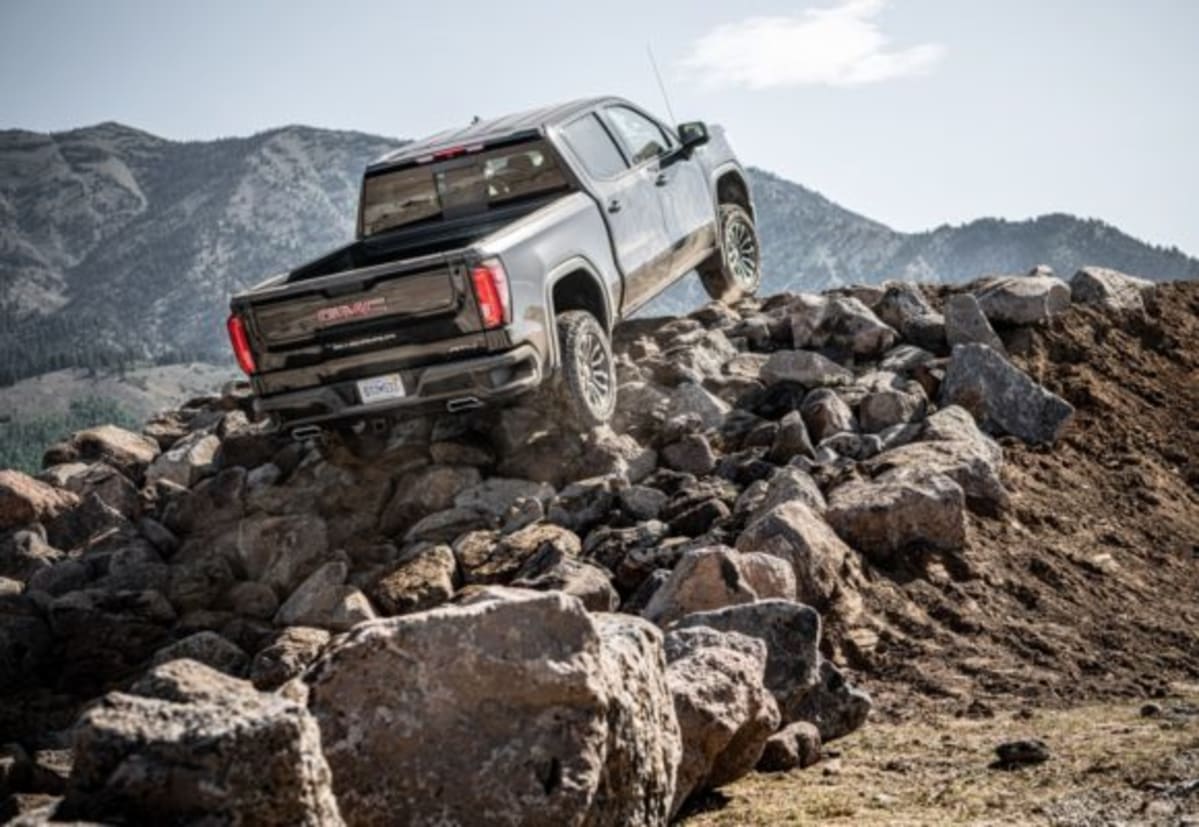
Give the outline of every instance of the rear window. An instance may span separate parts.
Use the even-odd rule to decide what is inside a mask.
[[[489,208],[549,194],[567,189],[569,185],[554,155],[543,141],[539,140],[453,158],[442,162],[369,176],[364,183],[362,211],[363,235],[367,236],[423,221],[460,217],[483,212]]]

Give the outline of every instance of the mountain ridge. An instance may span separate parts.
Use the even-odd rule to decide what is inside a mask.
[[[346,241],[351,235],[362,166],[403,141],[354,131],[292,125],[206,141],[173,141],[113,120],[52,134],[16,129],[0,130],[0,384],[64,367],[109,367],[133,361],[226,360],[222,321],[229,294]],[[990,272],[1017,272],[1043,262],[1064,273],[1084,264],[1101,264],[1158,280],[1199,277],[1199,261],[1176,250],[1148,245],[1100,221],[1058,213],[1023,221],[988,219],[904,234],[772,173],[750,167],[764,251],[764,291],[821,290],[853,282],[877,282],[891,278],[930,282],[959,282]],[[670,289],[649,311],[677,314],[706,299],[693,276]]]

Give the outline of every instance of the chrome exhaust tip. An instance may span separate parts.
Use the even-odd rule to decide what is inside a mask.
[[[447,402],[447,411],[451,413],[461,412],[481,408],[484,404],[476,397],[471,396],[467,397],[462,397],[453,399]]]

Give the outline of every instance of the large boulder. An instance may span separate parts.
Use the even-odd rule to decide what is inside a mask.
[[[852,372],[820,354],[813,351],[803,350],[780,350],[770,355],[769,359],[761,369],[761,380],[768,384],[787,382],[809,387],[849,384],[853,379]]]
[[[968,501],[978,510],[988,513],[1007,506],[1009,495],[1001,480],[1002,454],[998,446],[988,440],[941,440],[913,442],[885,452],[867,461],[865,471],[878,482],[900,482],[906,479],[921,479],[931,474],[943,475],[955,481],[962,489]]]
[[[942,405],[959,405],[965,408],[987,429],[1016,436],[1030,443],[1052,444],[1058,439],[1073,418],[1074,408],[1062,398],[1044,388],[990,347],[980,344],[956,345],[940,390]]]
[[[946,335],[946,318],[932,307],[918,285],[907,282],[889,283],[879,302],[872,308],[881,320],[899,332],[902,339],[924,348],[937,349],[943,346]]]
[[[434,466],[413,472],[404,476],[397,482],[394,495],[384,509],[380,519],[380,532],[390,536],[402,533],[418,521],[434,513],[450,509],[461,494],[479,485],[481,479],[479,471],[475,467]],[[461,504],[462,508],[473,508],[473,501],[469,504]]]
[[[184,438],[154,459],[146,472],[146,482],[151,484],[161,481],[167,481],[188,489],[204,477],[214,473],[217,453],[221,446],[220,440],[216,435],[197,432]]]
[[[977,298],[971,293],[961,293],[950,296],[945,303],[945,322],[947,343],[951,348],[956,345],[976,343],[986,345],[1001,353],[1006,352],[1002,341],[992,327]]]
[[[1067,309],[1071,300],[1071,288],[1064,282],[1052,276],[1032,275],[1028,276],[1002,276],[985,278],[975,284],[972,291],[988,321],[1012,325],[1042,324]]]
[[[348,630],[359,623],[374,619],[376,615],[369,601],[357,587],[345,583],[349,568],[344,562],[335,561],[323,565],[311,574],[280,606],[275,617],[275,624],[289,626],[296,625],[317,627],[337,632]]]
[[[944,474],[929,473],[918,476],[854,481],[839,486],[831,492],[825,518],[841,538],[867,557],[878,563],[885,563],[910,546],[921,544],[947,550],[956,550],[964,545],[966,536],[965,495],[960,485]]]
[[[152,824],[187,823],[222,823],[326,827],[343,824],[330,784],[330,771],[321,753],[320,734],[315,722],[303,707],[280,696],[259,693],[249,686],[192,663],[182,674],[178,661],[161,668],[169,672],[141,684],[171,699],[112,692],[84,711],[75,731],[75,761],[66,796],[57,813],[57,818],[87,818]]]
[[[858,431],[858,423],[850,407],[835,391],[825,388],[818,388],[805,395],[800,410],[813,442],[817,444],[838,433],[848,432],[852,433]]]
[[[282,597],[290,594],[299,584],[328,559],[329,551],[326,523],[320,517],[310,514],[292,516],[248,518],[239,525],[237,535],[237,554],[247,579],[258,580],[271,586]]]
[[[681,619],[673,629],[707,628],[727,633],[736,633],[761,640],[766,646],[764,682],[776,700],[784,721],[801,720],[796,711],[811,688],[817,684],[820,660],[819,647],[821,632],[821,616],[811,607],[787,600],[769,599],[754,603],[734,606],[712,611],[696,612]]]
[[[103,462],[117,469],[127,477],[135,481],[140,481],[147,467],[157,456],[160,450],[158,443],[148,437],[111,425],[101,425],[75,433],[70,440],[70,451],[73,458],[86,462]]]
[[[1156,287],[1153,282],[1109,269],[1097,267],[1085,267],[1078,271],[1069,282],[1073,301],[1084,304],[1095,304],[1110,310],[1144,312],[1147,304],[1153,302]]]
[[[670,813],[681,752],[677,722],[666,678],[659,631],[630,616],[589,615],[578,600],[561,594],[492,588],[466,604],[368,623],[332,643],[306,675],[310,709],[320,723],[322,742],[343,816],[350,825],[392,825],[400,813],[405,824],[422,825],[475,822],[482,816],[495,823],[535,825],[655,825],[665,823]]]
[[[645,617],[660,625],[665,626],[691,613],[720,608],[736,604],[753,602],[757,596],[740,569],[736,550],[714,546],[690,550],[683,555],[666,581],[654,594],[643,613]]]
[[[46,522],[54,519],[78,504],[79,499],[75,494],[57,489],[16,470],[0,470],[0,531],[22,527],[35,522]]]
[[[783,503],[766,512],[748,526],[737,539],[736,548],[742,552],[764,552],[786,560],[791,565],[796,577],[798,600],[823,612],[831,606],[840,587],[840,574],[846,560],[852,552],[825,521],[807,505],[798,499]]]
[[[778,705],[762,683],[767,659],[766,646],[759,640],[736,633],[697,627],[671,632],[666,639],[667,677],[682,737],[682,758],[672,813],[677,811],[689,796],[697,792],[729,783],[751,771],[760,759],[765,743],[780,723]]]

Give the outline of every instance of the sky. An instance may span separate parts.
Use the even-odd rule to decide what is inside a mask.
[[[1109,221],[1139,238],[1199,255],[1199,0],[807,0],[542,2],[538,0],[427,2],[268,0],[0,0],[0,127],[53,132],[113,119],[176,140],[240,135],[296,123],[412,138],[470,120],[568,98],[610,93],[629,97],[669,120],[646,50],[651,45],[679,121],[699,119],[724,125],[742,159],[817,190],[844,206],[906,232],[993,215],[1015,220],[1060,211]]]

